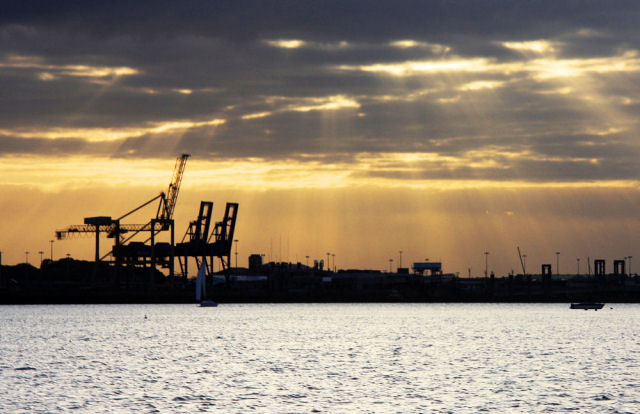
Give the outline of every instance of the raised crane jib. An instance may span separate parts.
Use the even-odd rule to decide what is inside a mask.
[[[187,160],[191,154],[183,154],[177,158],[171,182],[164,200],[164,207],[159,218],[168,220],[172,219],[173,212],[176,204],[184,170],[186,165]]]
[[[518,254],[519,254],[519,258],[521,263],[523,274],[524,276],[526,273],[525,265],[524,263],[519,246],[517,246]]]

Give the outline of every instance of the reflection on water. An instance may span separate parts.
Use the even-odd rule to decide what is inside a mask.
[[[599,312],[570,310],[566,304],[348,304],[262,305],[222,305],[217,308],[200,308],[194,305],[118,305],[0,306],[0,381],[4,394],[0,401],[0,412],[116,412],[123,411],[192,413],[196,411],[245,412],[567,412],[640,412],[640,373],[639,305],[609,305]]]

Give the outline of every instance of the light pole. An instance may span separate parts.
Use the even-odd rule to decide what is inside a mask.
[[[489,277],[488,276],[488,258],[489,252],[487,251],[484,252],[485,256],[485,278]]]
[[[393,260],[391,257],[389,260],[389,273],[393,272],[392,271],[392,264]]]
[[[330,254],[329,252],[325,253],[327,254],[327,270],[330,270]]]
[[[332,254],[333,264],[334,273],[336,271],[335,266],[335,254]]]
[[[399,265],[398,265],[401,269],[402,265],[402,255],[403,251],[401,250],[399,250]]]
[[[631,272],[631,262],[632,256],[628,256],[629,261],[628,270],[628,274],[630,277],[632,273]]]
[[[556,272],[558,276],[560,274],[559,269],[559,258],[560,252],[558,251],[556,252],[555,252],[557,259],[557,261]]]
[[[305,256],[306,260],[306,265],[308,268],[309,264],[309,255],[307,255]]]
[[[53,263],[53,245],[54,241],[53,239],[49,241],[50,243],[50,259]]]
[[[577,274],[579,277],[580,273],[580,258],[577,258]]]
[[[25,251],[26,259],[26,263],[29,264],[29,251]]]
[[[41,261],[41,266],[43,261],[43,256],[44,252],[42,251],[37,252],[39,253]]]

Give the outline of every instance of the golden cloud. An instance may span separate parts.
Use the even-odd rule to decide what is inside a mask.
[[[55,139],[70,138],[83,139],[91,142],[114,141],[119,139],[137,137],[149,134],[155,134],[206,126],[218,126],[224,124],[226,119],[216,119],[201,121],[172,121],[148,123],[138,127],[90,128],[64,127],[38,128],[26,128],[0,129],[0,135],[13,136],[21,138],[34,138]]]
[[[0,61],[0,68],[32,69],[42,71],[38,77],[44,81],[54,80],[59,76],[65,76],[95,78],[117,77],[137,75],[141,72],[134,68],[124,66],[118,67],[87,65],[58,65],[47,63],[42,58],[33,56],[20,56],[12,55]]]

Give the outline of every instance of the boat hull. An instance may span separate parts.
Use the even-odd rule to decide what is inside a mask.
[[[200,307],[217,307],[218,305],[215,301],[209,300],[205,300],[200,303]]]
[[[588,310],[592,309],[595,310],[602,309],[604,305],[603,303],[573,303],[570,305],[570,309],[581,309]]]

